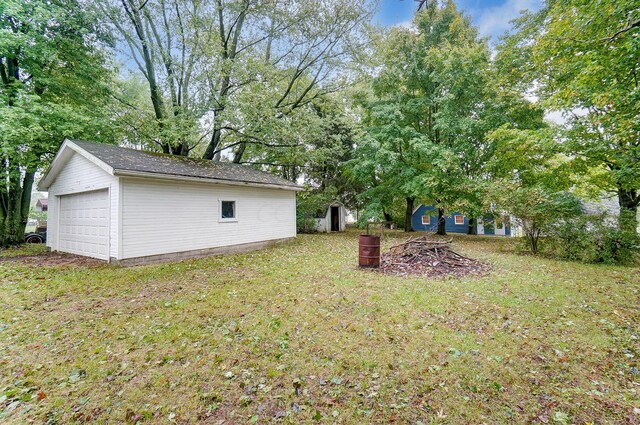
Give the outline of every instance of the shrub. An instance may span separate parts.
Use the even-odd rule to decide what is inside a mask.
[[[640,239],[636,233],[619,229],[615,223],[604,215],[594,216],[582,215],[572,220],[560,221],[549,227],[548,237],[545,241],[545,251],[564,259],[589,263],[626,264],[633,263],[640,249]]]
[[[543,185],[528,187],[523,187],[508,185],[498,186],[493,191],[493,197],[496,201],[496,206],[498,211],[506,212],[516,217],[515,222],[521,229],[532,253],[537,253],[539,249],[539,241],[542,236],[549,234],[549,228],[560,220],[568,221],[580,215],[581,205],[577,197],[568,192],[562,191],[554,192]]]

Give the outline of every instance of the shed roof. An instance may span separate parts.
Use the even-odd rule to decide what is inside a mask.
[[[94,162],[98,161],[102,168],[113,175],[146,177],[169,178],[185,180],[202,180],[222,183],[274,187],[292,190],[302,190],[299,185],[278,176],[243,165],[224,162],[190,158],[179,156],[139,150],[92,142],[72,140],[65,140],[51,166],[39,183],[38,187],[46,190],[53,181],[64,161],[65,149],[70,149],[84,155]]]
[[[330,208],[334,206],[339,206],[344,207],[344,205],[342,202],[335,200],[317,209],[314,213],[314,218],[325,218],[328,213]]]

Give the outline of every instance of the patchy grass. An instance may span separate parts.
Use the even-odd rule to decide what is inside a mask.
[[[488,276],[459,279],[399,278],[357,269],[357,232],[328,235],[301,235],[296,242],[254,253],[135,268],[97,267],[35,267],[15,261],[0,262],[0,423],[67,423],[91,421],[115,423],[259,423],[277,421],[288,423],[387,423],[624,423],[640,423],[640,341],[640,269],[578,264],[505,253],[512,240],[456,237],[456,246],[462,253],[491,263],[494,271]],[[390,234],[384,245],[396,244],[403,235]]]
[[[45,254],[47,250],[46,244],[42,243],[43,244],[25,244],[15,247],[6,248],[4,249],[0,248],[0,257],[14,257],[30,255],[34,255]]]

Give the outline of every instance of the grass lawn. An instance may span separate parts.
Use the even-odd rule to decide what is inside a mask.
[[[342,234],[300,236],[294,243],[248,254],[209,258],[155,266],[120,268],[110,266],[36,267],[5,259],[0,262],[0,423],[71,423],[75,422],[152,423],[360,423],[640,423],[640,268],[577,264],[512,254],[511,239],[456,237],[457,250],[493,264],[491,275],[461,279],[405,279],[357,269],[357,232]],[[405,236],[394,233],[383,242],[388,247]]]

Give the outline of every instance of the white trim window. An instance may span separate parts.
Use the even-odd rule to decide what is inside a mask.
[[[235,200],[219,200],[219,209],[220,213],[219,220],[221,222],[233,222],[237,221],[237,204]]]
[[[454,218],[454,223],[457,225],[463,225],[464,223],[464,216],[462,215],[455,215]]]
[[[422,218],[422,224],[425,225],[430,225],[430,215],[423,215]]]

